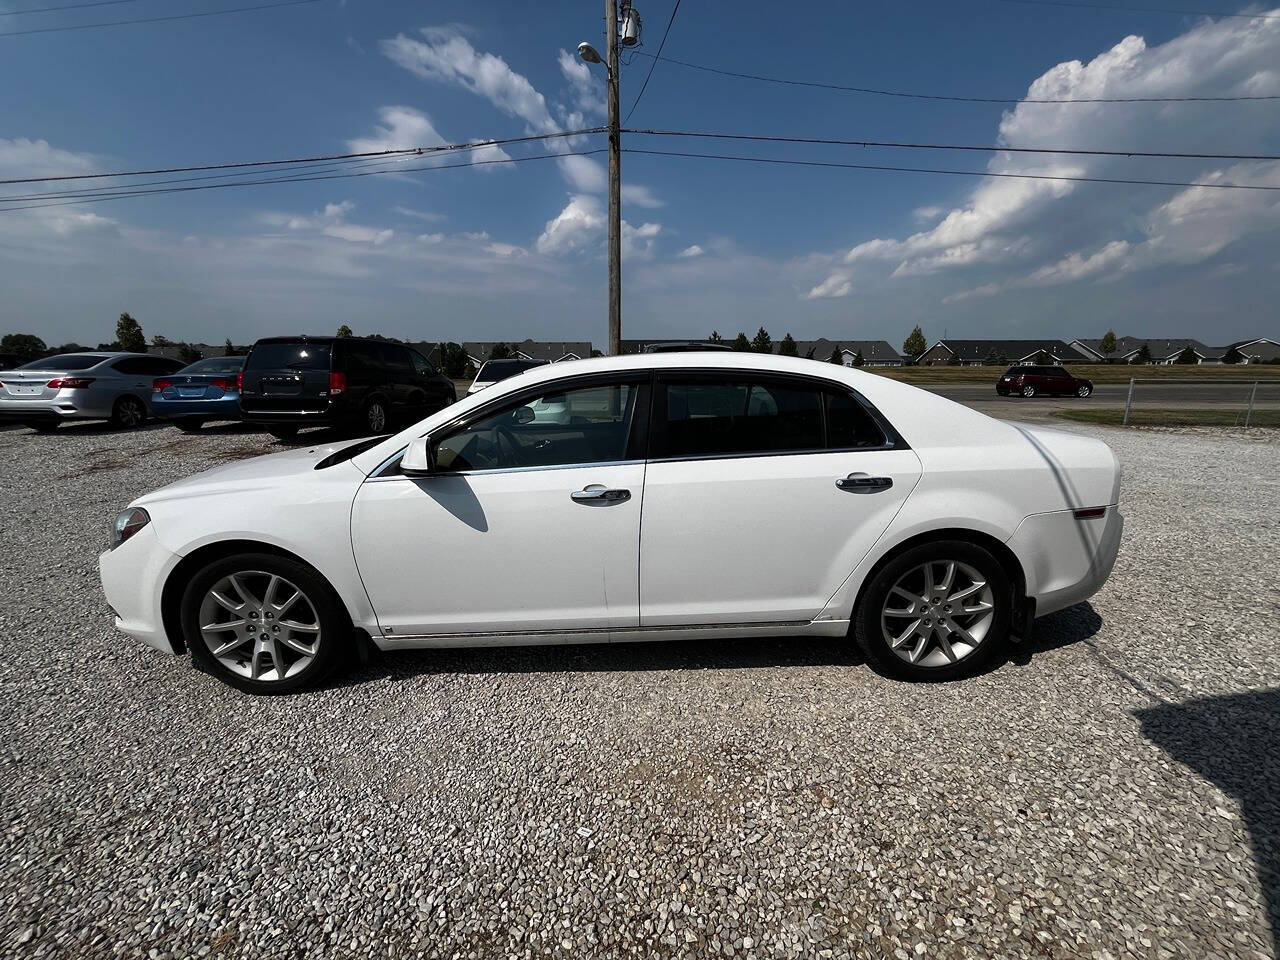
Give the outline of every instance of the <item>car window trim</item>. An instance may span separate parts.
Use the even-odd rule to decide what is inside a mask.
[[[822,454],[873,452],[910,449],[904,438],[880,412],[858,391],[847,384],[823,377],[785,372],[762,371],[749,368],[664,368],[655,370],[655,385],[653,391],[653,415],[650,422],[647,463],[740,459],[754,457],[803,456]],[[847,393],[866,411],[881,432],[886,442],[877,446],[815,448],[773,451],[747,451],[735,453],[692,454],[679,456],[653,456],[654,448],[661,450],[665,439],[666,411],[666,391],[661,388],[664,383],[672,381],[735,379],[740,377],[753,386],[757,382],[785,384],[789,382],[813,389]],[[828,440],[826,402],[820,403],[823,439]]]
[[[497,409],[510,403],[537,398],[553,389],[561,388],[561,392],[595,386],[628,385],[651,388],[646,392],[652,397],[653,370],[636,370],[585,374],[544,382],[494,398],[431,431],[430,435],[441,440],[492,414]],[[585,466],[598,466],[634,462],[628,458],[618,460],[597,462],[593,464],[573,464],[466,471],[450,471],[439,475],[466,475],[524,470],[557,469]],[[383,475],[401,459],[407,447],[402,447],[388,457],[371,472],[368,479],[410,479],[401,474]],[[624,452],[631,454],[641,406],[638,397]],[[645,407],[643,420],[644,436],[634,444],[647,452],[651,401]]]

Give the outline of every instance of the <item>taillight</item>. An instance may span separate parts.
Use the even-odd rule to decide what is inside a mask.
[[[172,381],[165,379],[157,379],[153,381],[152,390],[155,393],[161,393],[172,386]]]
[[[235,383],[236,388],[237,392],[242,391],[243,387],[243,371],[237,373]]]
[[[47,387],[51,389],[83,389],[88,387],[94,380],[95,378],[73,377],[71,378],[56,378],[47,382]]]
[[[329,392],[330,396],[336,396],[344,392],[347,386],[347,380],[344,373],[336,372],[331,372],[329,379]]]
[[[236,382],[225,378],[216,378],[211,381],[211,385],[221,390],[226,391],[232,389]]]

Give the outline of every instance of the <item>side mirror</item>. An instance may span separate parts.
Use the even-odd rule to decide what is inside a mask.
[[[522,406],[513,411],[511,417],[512,424],[521,425],[533,422],[535,418],[535,411],[530,407],[526,406]]]
[[[422,436],[411,440],[401,460],[400,467],[402,472],[407,475],[416,476],[428,475],[434,472],[435,465],[432,453],[432,442],[430,436]]]

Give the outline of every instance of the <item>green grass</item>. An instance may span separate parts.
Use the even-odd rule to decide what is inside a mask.
[[[1181,409],[1140,408],[1130,411],[1130,425],[1139,426],[1244,426],[1244,411],[1239,409]],[[1123,408],[1091,408],[1058,411],[1054,413],[1055,417],[1078,422],[1115,426],[1123,425]],[[1254,410],[1250,423],[1250,427],[1280,428],[1280,409]]]
[[[1131,378],[1168,380],[1197,379],[1215,380],[1219,379],[1280,380],[1280,366],[1266,364],[1244,365],[1168,365],[1081,364],[1066,366],[1073,375],[1099,383],[1127,383]],[[929,366],[890,368],[862,368],[867,372],[914,384],[943,383],[994,383],[1009,365],[989,365],[985,366]]]

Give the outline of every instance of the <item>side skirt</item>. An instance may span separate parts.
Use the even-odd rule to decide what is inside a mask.
[[[778,636],[842,637],[848,634],[849,620],[823,620],[819,621],[792,621],[759,623],[640,627],[604,630],[501,632],[374,637],[374,642],[381,650],[605,643],[708,639],[735,639]]]

